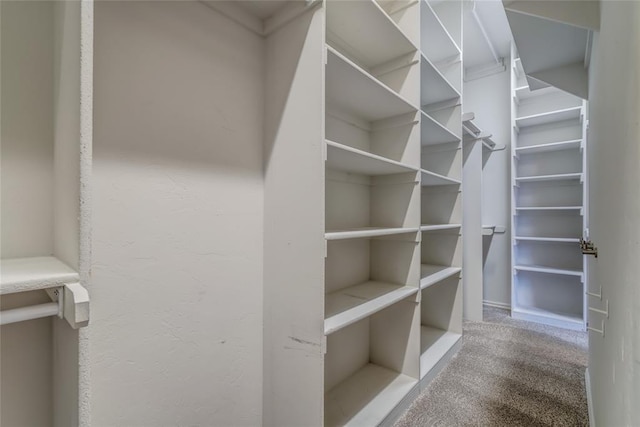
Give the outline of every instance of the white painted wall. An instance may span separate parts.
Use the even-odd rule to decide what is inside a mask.
[[[262,409],[263,239],[263,175],[264,41],[199,2],[98,2],[95,9],[93,223],[92,319],[89,327],[91,383],[91,425],[120,425],[260,425]]]
[[[590,331],[589,342],[589,369],[596,426],[640,425],[640,310],[640,262],[640,228],[638,224],[640,217],[640,145],[638,137],[640,133],[640,76],[637,71],[640,67],[640,2],[601,1],[601,32],[596,35],[590,69],[589,105],[590,109],[589,151],[590,169],[590,215],[591,237],[598,249],[598,260],[589,257],[591,289],[597,291],[602,286],[603,299],[609,300],[610,316],[605,323],[605,337]],[[602,316],[589,314],[590,327],[600,328]],[[601,304],[596,298],[589,298],[590,305],[601,309]]]
[[[511,144],[510,121],[510,71],[506,71],[479,79],[464,82],[463,97],[464,112],[474,112],[476,124],[484,131],[493,134],[493,139],[498,145],[504,144],[508,147],[504,150],[494,152],[488,156],[484,155],[484,164],[482,178],[482,223],[507,227],[506,233],[483,237],[484,267],[484,288],[483,292],[485,301],[509,306],[511,300],[510,289],[511,285],[510,262],[511,253],[510,206],[510,156]]]

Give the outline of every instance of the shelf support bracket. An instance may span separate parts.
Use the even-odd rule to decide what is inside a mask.
[[[591,307],[588,307],[588,311],[603,315],[608,319],[609,317],[609,302],[607,299],[605,305],[605,310],[602,310]]]
[[[597,298],[601,300],[602,300],[602,286],[600,286],[599,289],[599,293],[596,293],[598,294],[588,291],[587,290],[586,295]]]
[[[604,339],[605,333],[605,322],[606,321],[602,320],[601,325],[601,329],[598,329],[587,326],[587,330],[590,331],[598,333],[600,333]]]

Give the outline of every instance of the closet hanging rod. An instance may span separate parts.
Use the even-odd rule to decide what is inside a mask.
[[[14,323],[31,320],[54,316],[60,316],[61,312],[58,302],[49,302],[51,303],[46,303],[30,306],[7,310],[0,311],[0,325],[4,325]]]

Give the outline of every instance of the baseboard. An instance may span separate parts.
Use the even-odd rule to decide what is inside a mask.
[[[590,376],[588,368],[585,371],[585,380],[586,392],[588,409],[589,427],[595,427],[595,419],[593,409],[593,402],[592,398],[591,387]]]
[[[487,300],[483,300],[483,305],[490,307],[498,308],[503,309],[510,310],[512,305],[499,302],[496,302]]]

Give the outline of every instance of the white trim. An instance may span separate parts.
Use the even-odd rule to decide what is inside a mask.
[[[593,402],[591,390],[591,384],[589,370],[587,367],[585,370],[585,381],[587,401],[588,410],[589,426],[591,427],[595,427],[595,420],[593,406]]]
[[[498,308],[502,309],[511,310],[511,305],[507,303],[497,302],[495,301],[483,300],[483,305],[490,307]]]

